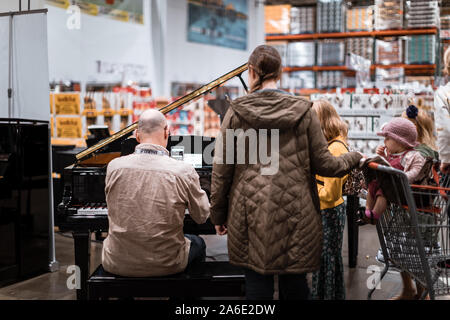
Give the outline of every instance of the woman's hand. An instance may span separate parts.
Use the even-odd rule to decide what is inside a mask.
[[[385,152],[386,148],[385,146],[378,146],[376,150],[376,154],[380,156],[384,157],[386,156]]]
[[[217,225],[215,226],[216,232],[219,235],[223,235],[227,234],[227,227],[224,225]]]

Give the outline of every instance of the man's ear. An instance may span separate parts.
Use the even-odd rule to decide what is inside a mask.
[[[138,143],[140,143],[140,139],[139,130],[136,130],[135,132],[135,136]]]
[[[164,132],[164,138],[167,139],[168,139],[170,134],[169,128],[170,127],[166,126]]]

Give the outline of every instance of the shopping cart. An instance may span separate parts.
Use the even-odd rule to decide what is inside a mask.
[[[369,292],[368,299],[370,299],[377,286],[382,280],[391,266],[407,273],[425,289],[422,295],[422,299],[429,295],[430,299],[435,299],[435,295],[450,295],[450,251],[449,214],[450,177],[441,180],[439,187],[416,185],[409,185],[406,175],[402,171],[374,163],[369,163],[368,168],[369,172],[380,182],[383,192],[389,203],[387,209],[377,223],[376,227],[385,263],[385,267],[382,272],[378,281]]]

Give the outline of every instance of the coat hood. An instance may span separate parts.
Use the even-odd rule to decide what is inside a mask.
[[[312,106],[312,102],[300,97],[297,97],[278,90],[262,90],[236,99],[231,103],[231,107],[236,114],[244,121],[248,123],[255,129],[286,129],[293,128],[300,120],[303,116]]]

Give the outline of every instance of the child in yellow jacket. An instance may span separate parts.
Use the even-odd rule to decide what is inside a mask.
[[[344,271],[342,259],[342,245],[346,214],[344,202],[342,195],[342,188],[348,176],[340,178],[332,178],[316,176],[322,216],[323,230],[323,245],[320,270],[314,273],[312,279],[312,298],[323,300],[345,300],[345,294]],[[317,114],[321,124],[322,131],[329,144],[329,150],[335,157],[348,152],[346,141],[347,133],[348,129],[346,124],[342,121],[334,108],[330,103],[324,100],[319,100],[313,103],[313,109]]]

